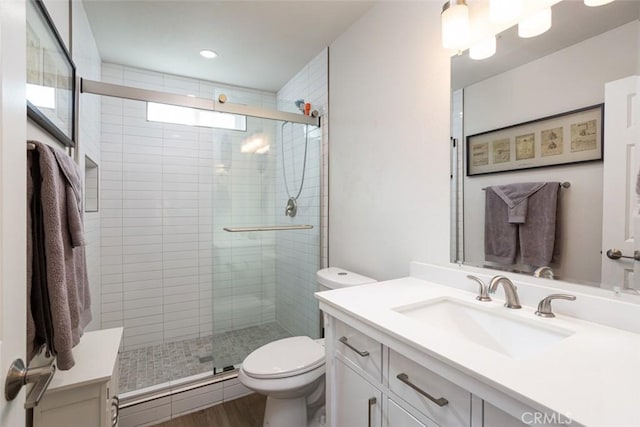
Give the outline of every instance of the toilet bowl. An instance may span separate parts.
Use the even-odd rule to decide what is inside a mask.
[[[255,350],[244,360],[238,374],[239,381],[246,387],[256,392],[267,396],[267,400],[263,427],[287,427],[320,426],[324,424],[325,353],[323,340],[315,340],[305,336],[297,336],[271,342]],[[317,272],[319,290],[327,290],[376,282],[373,279],[337,268],[331,267]]]

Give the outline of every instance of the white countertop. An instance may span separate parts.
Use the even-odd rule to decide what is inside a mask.
[[[640,335],[561,315],[551,319],[534,316],[535,308],[526,306],[519,310],[512,310],[502,306],[502,289],[491,303],[475,301],[476,294],[410,277],[373,284],[316,293],[322,308],[329,313],[334,310],[347,314],[404,343],[538,410],[555,411],[580,424],[591,427],[631,427],[640,425]],[[452,297],[484,308],[490,307],[500,310],[506,310],[505,314],[527,321],[574,331],[574,333],[547,350],[538,354],[520,358],[512,358],[466,340],[447,335],[435,325],[425,325],[391,309],[401,306],[443,297]],[[554,301],[554,304],[579,304],[579,302]]]
[[[75,365],[69,370],[65,371],[57,370],[46,392],[51,392],[93,383],[107,381],[113,374],[118,354],[123,329],[122,327],[109,329],[86,332],[81,338],[79,343],[73,350]]]

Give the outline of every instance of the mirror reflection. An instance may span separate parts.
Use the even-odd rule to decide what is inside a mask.
[[[534,38],[519,38],[516,25],[498,35],[496,55],[484,60],[469,59],[468,51],[452,57],[452,135],[458,142],[453,150],[454,182],[453,220],[456,225],[451,260],[471,265],[525,273],[595,286],[633,289],[633,260],[606,258],[606,249],[619,248],[633,252],[633,218],[636,200],[635,187],[637,171],[633,149],[617,142],[616,131],[609,128],[608,119],[617,108],[614,103],[632,102],[620,93],[617,102],[611,99],[623,84],[621,79],[640,74],[639,42],[640,38],[640,2],[618,0],[600,7],[588,7],[581,1],[564,1],[553,5],[553,24],[551,30]],[[605,116],[603,138],[604,160],[538,167],[532,169],[502,168],[494,173],[468,175],[468,159],[474,156],[466,150],[468,137],[593,106],[604,103]],[[557,208],[546,206],[546,212],[555,211],[555,232],[545,235],[543,230],[533,228],[533,238],[552,238],[553,253],[549,261],[522,257],[531,241],[518,232],[514,256],[501,259],[488,255],[492,242],[501,246],[514,244],[510,239],[507,244],[491,225],[496,215],[486,215],[487,191],[497,187],[513,195],[512,206],[524,200],[535,204],[532,194],[543,195],[536,190],[528,194],[521,187],[523,183],[565,183],[571,184],[567,189],[557,186]],[[491,141],[476,154],[475,162],[509,161],[517,165],[516,156],[524,154],[526,142],[537,157],[543,156],[541,142],[545,129],[537,129],[533,140],[521,142],[517,152],[515,133],[510,142]],[[564,130],[564,151],[569,154],[573,142],[570,128]],[[516,230],[522,230],[523,224],[516,224]],[[564,126],[587,124],[583,123],[568,123]],[[501,199],[507,213],[506,198]],[[547,150],[546,156],[558,151]]]

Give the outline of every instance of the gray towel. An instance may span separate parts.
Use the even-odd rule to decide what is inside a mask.
[[[68,225],[71,236],[73,247],[82,246],[85,244],[83,226],[82,179],[79,168],[72,158],[65,153],[52,147],[50,149],[54,154],[59,167],[66,178],[67,182],[66,190],[67,194],[66,196],[68,217]]]
[[[503,264],[513,264],[515,261],[517,250],[518,225],[509,222],[508,217],[509,216],[508,207],[504,200],[488,187],[485,192],[485,228],[484,233],[485,259],[491,262],[495,262]]]
[[[46,272],[45,242],[43,212],[41,201],[41,187],[42,179],[39,164],[39,156],[37,150],[28,150],[27,185],[27,331],[27,361],[31,360],[38,353],[41,346],[45,345],[48,350],[55,354],[55,348],[53,340],[53,325]]]
[[[36,348],[40,343],[36,341],[36,325],[31,306],[32,292],[32,283],[33,271],[32,267],[33,261],[32,217],[30,206],[32,202],[34,188],[33,187],[33,180],[31,174],[31,155],[28,155],[27,172],[27,260],[27,318],[27,323],[26,327],[27,335],[27,362],[33,358],[37,352]]]
[[[521,224],[526,222],[529,197],[539,190],[545,184],[540,182],[535,183],[519,183],[489,187],[486,191],[494,191],[504,202],[508,207],[508,219],[509,223]]]
[[[84,329],[91,319],[89,289],[84,246],[76,246],[83,241],[81,236],[82,222],[81,203],[77,200],[82,200],[80,187],[75,184],[73,175],[81,176],[77,169],[72,175],[67,168],[78,168],[75,164],[61,166],[55,153],[55,149],[49,147],[44,144],[33,141],[40,156],[40,166],[42,178],[41,192],[45,240],[46,272],[52,316],[54,336],[54,344],[59,370],[69,370],[74,364],[72,349],[79,341]]]
[[[548,182],[534,194],[529,197],[527,220],[524,224],[520,224],[519,229],[521,260],[523,264],[538,266],[549,265],[553,259],[556,236],[556,221],[558,193],[560,187],[558,182]]]

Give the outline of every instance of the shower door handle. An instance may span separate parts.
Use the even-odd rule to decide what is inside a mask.
[[[313,225],[276,225],[272,226],[263,226],[241,227],[223,227],[223,230],[229,232],[244,232],[267,231],[277,231],[296,230],[313,229]]]

